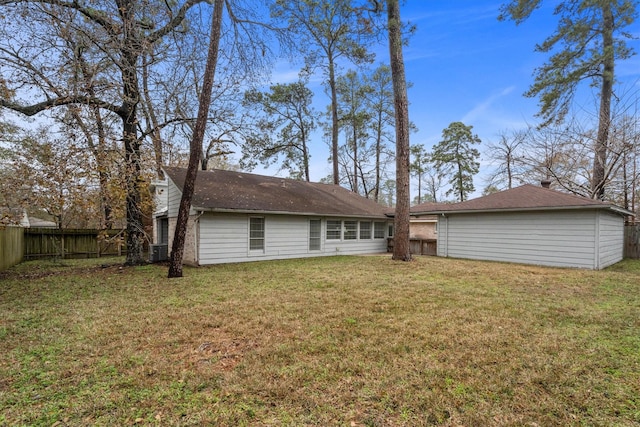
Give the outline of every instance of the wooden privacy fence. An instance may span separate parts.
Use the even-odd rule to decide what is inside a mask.
[[[23,228],[15,226],[7,226],[5,227],[0,227],[0,271],[4,270],[14,265],[19,263],[23,260],[24,248],[24,241]]]
[[[410,238],[410,253],[414,255],[424,255],[437,256],[437,239]],[[387,252],[393,252],[394,240],[393,238],[387,238]]]
[[[119,256],[126,253],[124,230],[65,229],[32,228],[24,229],[24,260],[47,258],[92,258],[104,256]]]
[[[640,259],[640,225],[626,225],[625,229],[624,258]]]

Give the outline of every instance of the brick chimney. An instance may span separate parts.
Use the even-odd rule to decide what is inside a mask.
[[[551,180],[545,179],[543,180],[541,180],[541,186],[544,188],[550,188],[551,182]]]

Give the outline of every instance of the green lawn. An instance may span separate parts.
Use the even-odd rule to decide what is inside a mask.
[[[600,272],[423,257],[408,263],[392,262],[387,255],[249,263],[185,270],[185,278],[166,280],[166,266],[122,268],[115,264],[123,260],[106,260],[24,263],[0,275],[0,425],[77,426],[81,425],[356,426],[484,425],[543,426],[636,426],[640,424],[640,261],[627,261]]]

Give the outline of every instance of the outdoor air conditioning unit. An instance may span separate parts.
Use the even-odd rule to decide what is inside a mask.
[[[168,244],[151,244],[150,247],[149,254],[150,258],[150,262],[154,263],[168,260]]]

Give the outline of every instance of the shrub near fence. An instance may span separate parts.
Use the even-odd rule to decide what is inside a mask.
[[[0,227],[0,271],[4,270],[22,261],[24,252],[24,243],[23,228],[15,226],[8,226],[6,227]]]
[[[123,230],[107,230],[103,231],[90,229],[63,229],[29,228],[24,230],[25,249],[24,260],[48,258],[91,258],[105,256],[119,256],[126,253]]]

